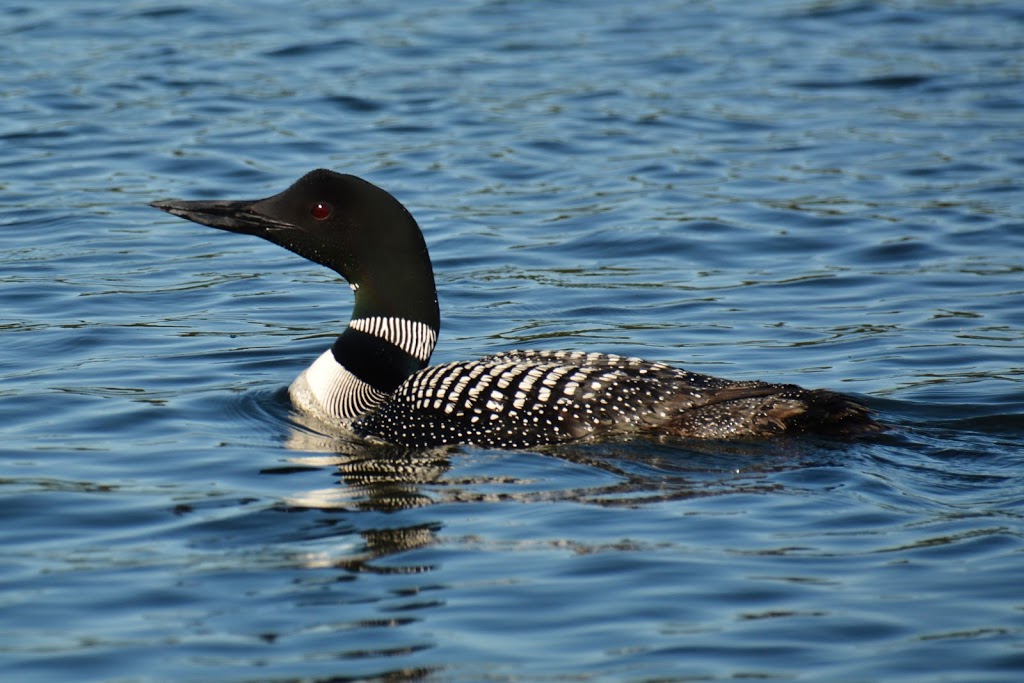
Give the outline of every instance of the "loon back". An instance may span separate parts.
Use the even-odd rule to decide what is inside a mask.
[[[873,424],[865,408],[845,396],[828,391],[759,382],[736,382],[616,355],[560,351],[510,351],[471,361],[440,364],[415,373],[376,409],[355,423],[355,431],[363,436],[385,436],[389,442],[416,448],[462,443],[501,448],[525,448],[603,436],[666,435],[695,438],[763,437],[785,433],[812,432],[838,435],[856,433]]]
[[[355,299],[351,321],[336,342],[294,381],[289,392],[296,407],[320,419],[343,424],[359,436],[418,449],[451,443],[503,448],[524,448],[594,437],[644,434],[707,438],[759,437],[785,433],[852,434],[880,429],[866,408],[850,398],[834,392],[760,382],[735,382],[622,356],[562,351],[511,351],[476,360],[426,367],[439,335],[440,319],[432,268],[423,235],[412,215],[390,193],[357,177],[320,169],[309,173],[280,194],[260,200],[160,201],[151,206],[201,224],[233,232],[257,235],[337,272],[350,283]]]

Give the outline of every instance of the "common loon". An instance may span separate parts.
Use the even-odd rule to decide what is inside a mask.
[[[879,429],[867,408],[848,397],[831,391],[752,381],[731,381],[623,356],[565,351],[507,351],[475,360],[427,366],[438,337],[440,317],[433,273],[424,237],[412,214],[388,192],[360,178],[322,169],[310,172],[279,194],[261,200],[157,201],[152,206],[200,224],[232,232],[257,235],[341,274],[354,292],[354,307],[347,330],[290,385],[289,394],[297,409],[337,424],[361,437],[416,449],[461,443],[512,450],[592,438],[643,435],[712,438],[760,437],[786,433],[852,434]]]

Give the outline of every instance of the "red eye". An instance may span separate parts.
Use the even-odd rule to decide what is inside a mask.
[[[315,219],[319,221],[325,220],[331,215],[333,210],[330,204],[322,202],[318,202],[313,205],[310,211],[311,216]]]

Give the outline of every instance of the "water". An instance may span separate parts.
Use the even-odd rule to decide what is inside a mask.
[[[590,3],[174,2],[74,3],[6,3],[0,11],[0,261],[1,485],[0,678],[15,681],[674,680],[1019,681],[1024,670],[1024,493],[1019,476],[1024,435],[1024,89],[1024,14],[1016,2],[688,2]],[[328,272],[265,242],[190,225],[144,206],[155,198],[265,197],[318,165],[365,176],[396,194],[421,221],[434,257],[444,321],[435,363],[523,346],[631,353],[713,374],[833,387],[862,397],[894,428],[883,436],[852,441],[793,439],[754,443],[632,442],[513,453],[468,448],[404,458],[324,437],[290,413],[284,389],[346,322],[352,294]]]

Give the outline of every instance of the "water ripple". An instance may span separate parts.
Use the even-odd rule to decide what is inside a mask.
[[[397,3],[181,3],[170,7],[134,0],[112,7],[65,2],[16,4],[1,10],[0,132],[5,210],[0,220],[0,393],[3,571],[0,670],[18,680],[237,680],[691,680],[1017,680],[1024,665],[1019,581],[1024,502],[1017,474],[1022,436],[1021,179],[1020,8],[1009,2],[556,3],[547,6],[467,0],[432,6]],[[363,175],[393,192],[417,215],[432,250],[444,319],[436,363],[520,346],[577,348],[640,355],[715,374],[834,387],[860,396],[893,427],[872,439],[715,443],[656,441],[587,444],[519,454],[468,448],[416,454],[366,446],[293,415],[285,388],[346,322],[352,295],[336,277],[273,246],[175,221],[144,206],[160,197],[265,197],[318,165]]]

